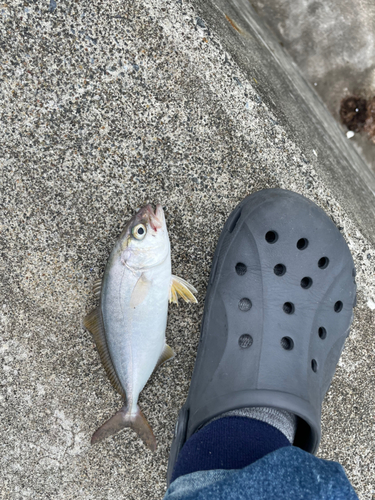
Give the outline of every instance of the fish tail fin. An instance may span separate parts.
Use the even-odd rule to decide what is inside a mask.
[[[138,406],[137,407],[137,414],[131,414],[129,406],[125,406],[95,431],[91,440],[91,444],[95,444],[125,428],[129,427],[134,430],[144,443],[151,451],[155,451],[157,446],[153,432],[149,424]]]

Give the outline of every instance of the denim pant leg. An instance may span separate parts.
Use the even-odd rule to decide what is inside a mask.
[[[172,482],[163,500],[300,500],[359,500],[341,465],[335,462],[320,459],[294,446],[281,448],[267,455],[248,466],[242,469],[201,471],[182,476]]]

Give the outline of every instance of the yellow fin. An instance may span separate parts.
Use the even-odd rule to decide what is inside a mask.
[[[112,363],[105,336],[105,333],[100,306],[89,313],[83,320],[84,325],[93,335],[102,364],[112,385],[119,394],[125,399],[127,398],[124,390],[122,387]]]
[[[177,294],[175,289],[172,285],[172,281],[171,284],[169,292],[169,302],[172,303],[178,304],[178,299]]]
[[[175,353],[171,347],[168,345],[166,343],[162,353],[159,358],[154,370],[155,370],[167,361],[175,357]]]
[[[169,301],[174,303],[178,303],[178,295],[186,302],[198,303],[194,295],[197,291],[193,286],[183,279],[172,274],[170,293],[169,294]]]
[[[142,273],[135,286],[132,293],[130,300],[130,307],[135,308],[143,302],[147,295],[151,286],[151,281],[146,278],[145,273]]]

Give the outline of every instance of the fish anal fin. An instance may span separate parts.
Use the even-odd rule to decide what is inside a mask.
[[[137,414],[131,414],[127,406],[125,406],[100,427],[94,433],[91,440],[91,444],[94,444],[103,440],[127,427],[133,429],[151,451],[155,451],[157,446],[155,437],[149,424],[139,408],[137,407]]]
[[[155,371],[156,370],[163,364],[167,361],[175,357],[176,354],[175,353],[171,347],[168,345],[166,343],[162,353],[159,358],[154,370]]]
[[[171,285],[169,297],[170,302],[178,303],[178,295],[186,302],[197,303],[197,300],[193,293],[197,293],[197,291],[193,286],[186,281],[179,277],[172,275],[171,280]]]
[[[87,330],[89,330],[93,336],[101,361],[108,377],[112,385],[119,394],[126,400],[126,395],[124,390],[122,387],[112,363],[105,336],[105,332],[100,307],[98,307],[92,311],[84,318],[83,323]]]
[[[130,300],[130,307],[135,308],[141,304],[145,299],[148,293],[151,286],[152,282],[146,278],[145,273],[142,273],[135,286],[132,293]]]

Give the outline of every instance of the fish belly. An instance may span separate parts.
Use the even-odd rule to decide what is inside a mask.
[[[167,321],[168,299],[171,278],[170,263],[166,262],[145,272],[143,277],[152,282],[143,301],[135,307],[130,306],[131,295],[142,273],[135,273],[130,270],[120,263],[113,265],[102,292],[101,306],[108,347],[115,370],[127,397],[127,404],[132,408],[131,412],[136,412],[138,396],[152,373],[165,346],[165,333]]]

